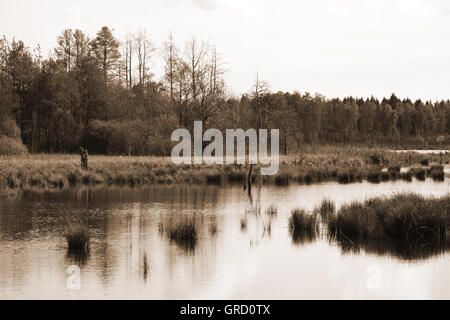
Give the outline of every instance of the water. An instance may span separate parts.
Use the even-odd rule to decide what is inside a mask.
[[[429,150],[425,150],[417,149],[415,150],[393,150],[396,152],[400,153],[411,152],[415,152],[421,154],[438,154],[436,155],[443,154],[448,154],[450,151],[448,150],[435,150],[433,149]]]
[[[340,247],[324,238],[297,246],[292,241],[287,228],[289,212],[294,206],[312,210],[325,196],[335,201],[337,206],[350,201],[399,192],[412,191],[427,195],[443,195],[450,191],[448,180],[438,183],[428,179],[424,182],[391,182],[372,184],[366,182],[346,185],[331,183],[312,185],[293,185],[285,188],[272,186],[254,187],[251,200],[240,186],[151,186],[135,188],[121,187],[84,188],[55,192],[23,192],[16,198],[0,197],[0,299],[28,298],[35,299],[57,298],[62,299],[266,299],[369,299],[393,298],[450,299],[450,257],[447,253],[423,259],[410,260],[398,258],[388,254],[344,253]],[[91,231],[90,255],[69,255],[63,234],[65,222],[85,218]],[[194,221],[199,231],[198,240],[194,249],[180,246],[158,231],[158,224],[175,224],[187,220]],[[269,219],[263,212],[272,204],[278,206],[278,216],[273,219],[271,233],[263,230]],[[248,230],[240,230],[240,219],[248,217]],[[249,210],[260,205],[262,214],[257,216]],[[217,235],[210,232],[211,225],[218,225]],[[149,268],[145,273],[145,259]]]

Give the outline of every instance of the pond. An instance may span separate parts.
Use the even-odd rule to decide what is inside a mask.
[[[311,210],[325,198],[335,201],[338,207],[344,203],[378,195],[387,195],[400,192],[412,192],[437,196],[447,194],[450,190],[449,180],[439,182],[427,181],[341,184],[292,185],[288,187],[254,186],[251,197],[238,186],[159,185],[140,187],[88,187],[58,191],[23,191],[16,197],[0,197],[0,299],[30,298],[35,299],[310,299],[389,299],[395,298],[430,299],[450,299],[450,257],[447,252],[418,259],[410,259],[393,254],[346,251],[325,237],[309,242],[297,243],[291,239],[288,229],[288,219],[291,209],[298,207]],[[79,218],[86,219],[90,232],[90,249],[88,254],[74,255],[68,252],[64,232],[67,222]],[[160,226],[175,225],[184,221],[193,221],[198,231],[198,238],[193,246],[184,246],[169,239]],[[264,212],[271,205],[277,206],[277,215],[271,219],[271,229],[267,230],[269,218]],[[247,228],[240,228],[243,217],[247,222]],[[256,206],[260,208],[262,214],[257,214]]]

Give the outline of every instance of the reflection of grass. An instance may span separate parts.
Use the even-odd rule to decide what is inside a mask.
[[[213,236],[217,235],[218,231],[218,227],[216,222],[212,222],[214,223],[210,224],[209,229],[209,233]]]
[[[277,207],[273,205],[271,205],[271,206],[267,208],[265,212],[268,216],[273,217],[277,215]]]
[[[142,265],[143,271],[142,269],[144,280],[147,280],[148,274],[150,267],[147,256],[147,254],[148,253],[144,252],[142,260]]]
[[[311,241],[315,239],[319,231],[319,227],[316,213],[309,214],[303,209],[296,208],[291,211],[291,215],[289,219],[289,229],[292,239],[295,244]]]
[[[357,202],[342,206],[336,215],[332,216],[327,223],[330,238],[336,240],[345,249],[357,249],[361,248],[377,252],[386,252],[408,258],[412,258],[428,253],[439,252],[445,248],[449,248],[450,242],[450,196],[439,198],[427,198],[414,194],[398,194],[391,197],[379,197],[367,200],[361,203]]]
[[[243,231],[247,229],[247,222],[248,224],[247,218],[243,217],[242,219],[241,217],[240,224],[240,229]]]

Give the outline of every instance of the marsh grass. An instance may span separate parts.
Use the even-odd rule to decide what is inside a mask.
[[[439,165],[435,165],[430,168],[430,175],[434,181],[443,181],[444,179],[444,170],[443,166]]]
[[[287,186],[289,185],[290,175],[289,173],[284,172],[276,175],[274,179],[275,185],[282,186]]]
[[[412,180],[412,175],[409,169],[407,172],[404,172],[400,173],[400,177],[403,181],[404,180],[408,182],[411,182]]]
[[[83,252],[89,251],[89,245],[90,235],[88,227],[84,224],[77,222],[79,223],[74,223],[68,224],[64,233],[65,238],[68,246],[68,251],[72,253]]]
[[[336,240],[344,250],[358,250],[363,249],[370,252],[385,253],[408,259],[418,258],[444,250],[449,248],[450,240],[450,195],[442,198],[428,198],[415,194],[398,194],[391,197],[379,197],[360,202],[355,202],[342,206],[336,215],[327,221],[328,235],[331,240]]]
[[[197,243],[198,238],[198,234],[197,229],[193,221],[185,221],[175,225],[171,225],[165,228],[168,238],[180,247],[187,250],[194,250]]]
[[[28,188],[32,187],[53,188],[64,188],[81,184],[87,185],[104,184],[109,185],[114,184],[123,185],[187,183],[194,184],[204,184],[243,183],[247,175],[247,169],[241,165],[174,165],[169,157],[106,156],[96,155],[89,156],[89,171],[82,170],[80,166],[80,157],[76,155],[25,154],[20,156],[0,156],[0,184],[4,184],[12,188]],[[287,185],[294,181],[307,184],[325,181],[337,181],[341,183],[350,183],[367,178],[369,172],[387,163],[396,164],[419,165],[425,159],[432,163],[445,163],[450,161],[450,154],[438,155],[425,155],[412,152],[399,153],[390,151],[386,148],[369,148],[365,146],[351,146],[337,145],[311,146],[305,145],[301,151],[301,156],[288,155],[280,157],[280,168],[277,176],[260,176],[259,169],[253,170],[252,180],[283,186]],[[391,179],[398,175],[397,171],[390,169],[389,174]],[[382,175],[379,180],[384,180]]]
[[[417,180],[424,181],[426,177],[426,170],[422,168],[415,168],[417,169],[413,169],[414,176],[415,176]]]
[[[301,244],[315,240],[319,232],[319,225],[316,213],[308,213],[302,209],[296,208],[291,211],[291,215],[289,219],[288,226],[291,236],[293,244]]]
[[[367,175],[367,180],[370,182],[375,183],[379,183],[382,179],[381,175],[381,171],[379,170],[371,170]]]
[[[314,210],[319,214],[322,219],[322,221],[325,221],[335,215],[336,211],[336,206],[334,202],[332,200],[328,199],[323,199],[319,206]]]

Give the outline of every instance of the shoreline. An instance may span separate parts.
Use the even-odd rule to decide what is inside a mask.
[[[128,185],[165,184],[245,184],[248,172],[248,165],[174,165],[170,157],[106,156],[95,155],[89,156],[89,169],[86,171],[81,168],[79,155],[41,154],[33,154],[22,156],[0,156],[0,185],[5,185],[11,189],[25,189],[30,187],[51,188],[57,189],[70,186],[89,185]],[[261,176],[256,165],[252,179],[253,183],[270,184],[284,186],[291,184],[311,184],[325,182],[351,183],[366,180],[373,183],[401,179],[409,181],[414,177],[420,180],[430,177],[441,182],[445,177],[444,166],[450,162],[450,154],[424,154],[413,152],[398,152],[382,149],[366,149],[351,147],[340,147],[320,146],[299,155],[280,156],[280,167],[278,173],[272,176]]]

